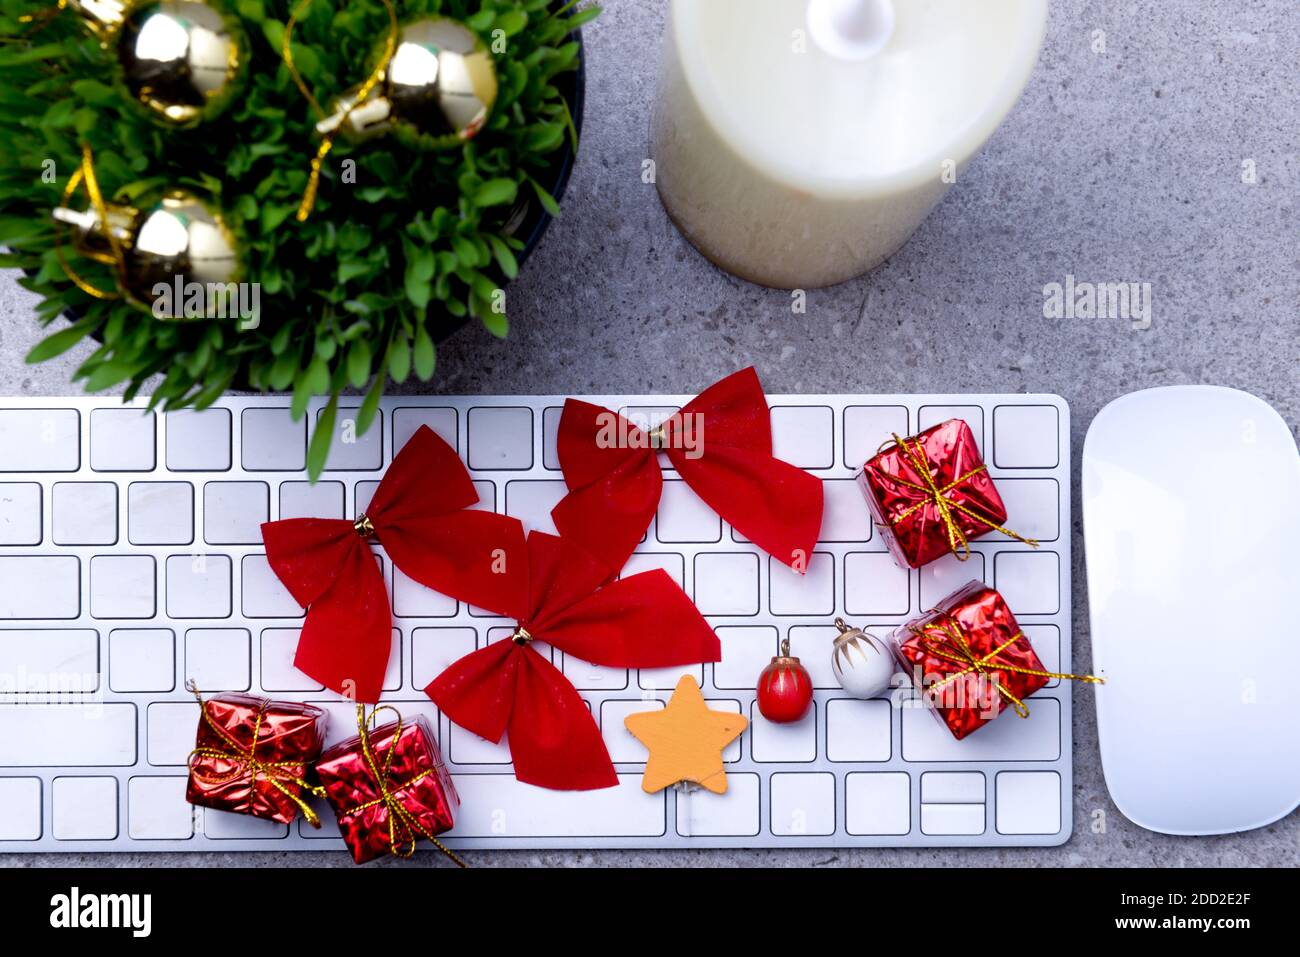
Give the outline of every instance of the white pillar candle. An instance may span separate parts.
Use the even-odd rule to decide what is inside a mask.
[[[904,244],[1018,100],[1037,59],[1046,26],[1046,0],[672,0],[652,129],[656,182],[667,212],[686,237],[717,265],[750,281],[782,288],[812,288],[840,282],[872,269]]]

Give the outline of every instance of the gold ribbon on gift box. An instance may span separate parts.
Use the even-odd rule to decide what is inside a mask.
[[[932,623],[922,628],[908,626],[912,633],[921,639],[921,648],[927,653],[965,667],[924,688],[925,693],[932,694],[942,687],[968,674],[975,673],[990,680],[997,692],[1009,703],[1021,719],[1029,717],[1029,710],[1024,701],[1005,688],[990,672],[996,671],[1007,672],[1051,679],[1074,680],[1095,684],[1104,684],[1106,679],[1091,675],[1079,675],[1028,668],[997,660],[1000,654],[1019,641],[1028,639],[1020,631],[985,655],[977,656],[962,625],[950,616],[944,616],[943,624]],[[931,644],[925,641],[926,636],[933,637],[937,632],[938,644]]]
[[[357,813],[383,804],[387,811],[390,851],[395,857],[408,858],[414,855],[417,837],[424,837],[461,868],[467,868],[468,864],[441,842],[401,803],[396,795],[437,772],[441,765],[425,769],[403,783],[393,786],[388,783],[391,767],[403,729],[403,719],[396,709],[386,705],[374,708],[367,717],[363,705],[357,704],[357,718],[361,751],[370,774],[380,792],[380,797],[337,812],[339,817]],[[396,716],[396,724],[389,747],[381,762],[377,757],[370,736],[370,725],[379,711],[389,710]]]
[[[187,762],[191,776],[205,784],[220,785],[250,774],[250,792],[260,776],[296,804],[309,824],[318,829],[322,826],[318,816],[306,801],[287,786],[287,782],[314,796],[325,797],[324,788],[310,784],[294,772],[305,765],[303,761],[263,761],[256,755],[265,707],[259,710],[254,726],[251,742],[245,748],[214,721],[196,685],[188,681],[185,686],[196,696],[204,722],[229,746],[229,750],[202,746],[192,750]],[[225,775],[207,773],[194,767],[195,760],[205,758],[231,761],[236,764],[235,769]]]
[[[969,540],[952,513],[959,512],[1007,536],[1037,549],[1040,543],[1036,540],[1028,538],[1000,525],[990,517],[950,497],[951,492],[978,474],[988,471],[984,462],[943,487],[938,486],[931,472],[922,445],[914,438],[904,439],[893,433],[892,438],[914,471],[923,478],[925,485],[915,483],[897,476],[890,476],[891,481],[923,493],[926,497],[892,518],[889,523],[895,527],[921,509],[931,504],[935,506],[947,533],[951,552],[961,561],[967,561],[971,554]],[[883,451],[890,443],[885,443],[877,452]]]

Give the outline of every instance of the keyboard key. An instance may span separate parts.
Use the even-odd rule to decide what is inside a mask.
[[[684,587],[685,580],[684,575],[685,562],[683,556],[677,553],[661,553],[637,552],[630,556],[619,575],[620,579],[658,569],[666,572],[679,587]]]
[[[33,777],[2,777],[0,781],[0,840],[23,841],[34,841],[40,839],[42,832],[41,779]]]
[[[996,828],[999,834],[1058,834],[1061,829],[1061,777],[1055,771],[1011,771],[997,773],[996,778]]]
[[[1060,755],[1060,704],[1054,699],[1035,696],[1025,700],[1031,712],[1028,718],[1020,719],[1010,710],[961,741],[954,739],[948,729],[925,707],[906,707],[902,709],[902,752],[905,761],[999,761],[1056,760]]]
[[[246,814],[232,813],[207,808],[203,809],[203,832],[206,837],[217,840],[230,839],[274,839],[287,837],[289,831],[288,824],[253,817]]]
[[[1060,485],[1055,479],[1024,479],[999,477],[995,482],[1008,512],[1007,527],[1026,537],[1043,542],[1056,541],[1060,536],[1058,504]]]
[[[0,630],[0,691],[7,693],[91,692],[99,689],[98,631],[90,629],[32,629],[28,630]]]
[[[919,569],[921,607],[927,609],[936,607],[941,600],[972,581],[985,581],[985,556],[979,552],[973,552],[965,562],[956,555],[948,554]]]
[[[194,488],[189,482],[136,482],[130,484],[128,491],[128,538],[132,545],[188,545],[194,541]]]
[[[835,414],[829,406],[772,406],[772,456],[802,468],[831,468],[835,461]]]
[[[939,836],[978,835],[985,832],[985,807],[984,803],[972,804],[923,804],[921,806],[921,830],[923,834]]]
[[[706,553],[696,554],[694,562],[694,575],[695,603],[703,615],[755,615],[759,613],[759,582],[760,566],[758,556],[752,553]]]
[[[379,470],[383,465],[382,412],[378,413],[370,426],[364,433],[358,433],[356,417],[359,407],[340,407],[337,411],[329,454],[326,460],[325,471]],[[318,426],[323,409],[317,413],[316,422]]]
[[[156,612],[156,562],[151,555],[110,555],[92,557],[90,561],[90,613],[92,617],[102,619],[120,618],[125,619],[137,619],[152,618]]]
[[[186,632],[185,643],[184,677],[193,681],[202,692],[233,691],[249,691],[251,683],[251,637],[248,629],[237,628],[233,629],[191,629]]]
[[[823,520],[819,540],[825,542],[865,543],[872,538],[874,528],[871,516],[862,492],[855,479],[823,479],[824,501]]]
[[[392,414],[394,454],[400,451],[421,426],[427,426],[455,450],[459,449],[458,438],[458,416],[456,408],[398,408]]]
[[[832,624],[818,626],[794,626],[789,629],[790,651],[791,655],[798,658],[810,674],[815,688],[838,689],[840,686],[834,675],[831,665],[834,638],[838,635],[838,630]]]
[[[543,467],[548,470],[559,471],[561,467],[558,457],[558,427],[562,416],[563,408],[559,406],[554,406],[543,409]]]
[[[115,629],[109,633],[109,687],[115,692],[165,692],[175,689],[175,636],[171,629]]]
[[[42,541],[42,490],[40,485],[35,483],[0,483],[0,546],[36,546]]]
[[[655,531],[657,540],[663,543],[707,543],[720,541],[722,533],[721,518],[682,480],[669,480],[664,482],[658,510]]]
[[[533,480],[507,481],[505,489],[506,514],[520,519],[528,529],[556,534],[556,528],[551,517],[551,511],[567,493],[567,485],[561,480],[537,481]]]
[[[1059,462],[1059,412],[1054,406],[998,406],[993,412],[994,446],[994,464],[1000,468],[1054,468]]]
[[[563,673],[578,690],[621,690],[628,687],[628,669],[599,666],[571,656],[560,654],[560,666]]]
[[[827,759],[836,762],[887,762],[892,754],[891,727],[891,704],[884,700],[834,699],[826,703],[827,739]]]
[[[771,830],[773,834],[783,836],[826,836],[835,833],[835,776],[829,773],[777,773],[770,777],[771,798],[770,807]]]
[[[187,840],[194,836],[194,808],[185,801],[187,778],[183,776],[151,777],[136,776],[128,781],[128,834],[134,840]]]
[[[958,804],[983,804],[985,800],[985,776],[980,772],[928,772],[921,775],[921,803]]]
[[[861,836],[890,835],[907,835],[911,830],[910,779],[906,773],[883,772],[879,773],[852,773],[845,776],[846,833]]]
[[[186,410],[170,412],[165,415],[166,449],[166,463],[169,470],[174,472],[197,471],[227,471],[231,468],[232,422],[230,409],[210,408],[202,411]]]
[[[844,409],[844,466],[856,471],[860,470],[866,462],[876,454],[882,445],[891,441],[893,433],[905,438],[910,436],[908,410],[900,406],[851,406]]]
[[[305,518],[343,519],[344,515],[344,505],[345,491],[343,483],[334,481],[322,481],[314,484],[307,482],[287,481],[280,484],[280,519]]]
[[[461,800],[455,827],[448,837],[592,837],[613,836],[644,837],[659,836],[665,834],[666,804],[664,793],[647,794],[641,790],[641,773],[619,775],[619,783],[615,787],[581,792],[550,790],[519,782],[510,774],[454,774],[454,783]]]
[[[69,619],[80,615],[80,562],[75,556],[0,556],[0,619]]]
[[[753,690],[759,673],[779,651],[779,635],[777,629],[771,626],[722,626],[715,629],[720,641],[722,654],[721,660],[713,664],[714,685],[719,688],[743,690]]]
[[[136,762],[136,709],[134,704],[94,702],[85,704],[0,704],[0,767],[89,766],[126,766]]]
[[[630,714],[663,709],[664,703],[657,699],[636,699],[632,700],[605,700],[600,707],[600,724],[603,738],[612,761],[616,763],[628,763],[645,764],[648,756],[647,748],[627,730],[623,720]]]
[[[80,466],[80,416],[76,410],[62,409],[0,409],[0,472],[75,472]]]
[[[789,723],[771,722],[760,713],[755,703],[751,708],[750,727],[753,760],[757,762],[810,762],[816,759],[817,705],[813,702],[804,718],[797,722]]]
[[[1042,663],[1043,669],[1052,672],[1060,672],[1070,668],[1062,669],[1060,651],[1060,629],[1054,625],[1036,625],[1022,624],[1021,628],[1033,649]],[[1050,688],[1057,687],[1060,683],[1060,679],[1051,679],[1045,687]]]
[[[1039,550],[1034,552],[1000,552],[994,556],[995,587],[1017,615],[1054,614],[1060,610],[1060,578],[1059,557],[1056,553]]]
[[[808,563],[805,575],[800,575],[791,568],[769,557],[769,600],[772,614],[791,616],[816,616],[833,614],[835,610],[835,559],[830,553],[815,552]]]
[[[951,419],[962,419],[966,421],[972,432],[981,455],[984,455],[983,409],[978,406],[924,406],[919,411],[919,431],[923,431]]]
[[[450,617],[456,615],[459,605],[457,601],[412,580],[399,569],[394,568],[393,579],[393,612],[398,617]]]
[[[188,762],[188,757],[195,745],[198,723],[201,717],[197,703],[192,700],[175,702],[154,702],[147,707],[147,742],[146,751],[148,763],[154,766],[185,766]]]
[[[293,664],[301,629],[291,628],[271,628],[261,631],[261,687],[267,691],[322,691],[324,686],[296,668]]]
[[[898,567],[888,552],[856,552],[845,555],[845,610],[850,615],[890,615],[899,616],[906,615],[910,609],[910,581],[907,569]]]
[[[720,795],[701,790],[676,794],[676,829],[678,834],[689,837],[725,836],[757,836],[760,831],[760,779],[756,773],[728,773],[727,778],[727,791]]]
[[[306,420],[292,421],[288,407],[280,408],[252,408],[244,410],[241,417],[242,440],[241,444],[243,469],[253,471],[300,471],[306,467]]]
[[[52,834],[56,840],[112,840],[118,836],[118,784],[116,778],[103,776],[88,777],[60,776],[52,781]]]
[[[771,410],[771,419],[774,456],[801,468],[810,469],[829,469],[834,465],[833,409],[823,406],[773,406]]]
[[[478,502],[470,506],[470,508],[492,512],[496,511],[496,485],[492,481],[482,480],[475,480],[473,484],[479,496]]]
[[[449,666],[476,649],[476,631],[471,628],[453,628],[428,627],[414,629],[412,636],[412,662],[413,688],[423,689]]]
[[[284,586],[271,568],[265,554],[245,555],[241,563],[242,585],[242,607],[244,616],[252,618],[302,618],[305,612]]]
[[[647,668],[638,670],[638,685],[642,690],[671,692],[676,686],[681,677],[686,674],[692,674],[698,683],[703,684],[703,676],[704,668],[702,664],[694,666],[677,666],[653,669]]]
[[[170,618],[225,618],[230,616],[232,604],[231,592],[232,582],[231,560],[228,556],[212,555],[177,555],[166,558],[166,609]]]
[[[52,487],[52,541],[58,545],[115,545],[118,540],[118,493],[116,484],[105,482],[59,482]]]
[[[136,472],[151,471],[156,467],[156,429],[154,412],[128,408],[115,409],[95,409],[90,412],[90,462],[92,470],[100,472],[132,471]]]
[[[525,407],[477,407],[469,410],[467,417],[468,445],[468,466],[474,470],[527,470],[533,466],[533,411]]]
[[[204,540],[209,544],[258,544],[262,542],[261,524],[269,521],[269,486],[263,482],[208,482],[204,487]]]
[[[504,735],[499,742],[491,742],[465,729],[452,725],[449,730],[449,737],[447,755],[452,762],[465,765],[508,765],[512,759],[509,749],[508,735]]]

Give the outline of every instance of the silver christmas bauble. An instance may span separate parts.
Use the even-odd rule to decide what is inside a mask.
[[[832,651],[832,670],[841,687],[854,697],[862,699],[874,697],[888,690],[896,669],[892,657],[882,641],[856,628],[849,628],[843,619],[837,618],[834,623],[839,630]]]

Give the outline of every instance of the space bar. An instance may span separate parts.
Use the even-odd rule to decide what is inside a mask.
[[[461,803],[454,828],[447,837],[574,837],[661,836],[666,831],[666,801],[663,794],[646,794],[641,788],[641,774],[622,774],[616,787],[584,792],[553,791],[518,782],[513,776],[504,774],[454,774],[453,778]]]
[[[129,703],[93,703],[89,704],[48,705],[0,704],[0,767],[67,766],[129,766],[136,762],[136,707]]]

